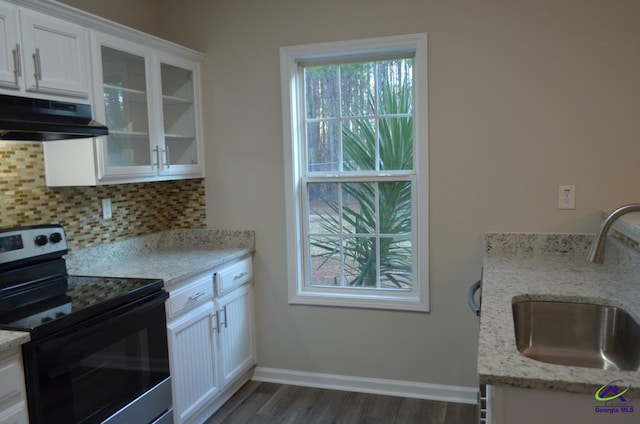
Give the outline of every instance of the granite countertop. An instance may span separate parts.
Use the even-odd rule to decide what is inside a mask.
[[[230,231],[201,229],[203,230],[173,230],[83,249],[71,252],[67,255],[66,260],[69,274],[118,277],[157,278],[163,279],[165,287],[169,287],[208,271],[229,262],[251,254],[254,250],[254,231]]]
[[[235,231],[204,229],[186,229],[165,231],[154,234],[72,251],[65,257],[69,274],[117,277],[157,278],[164,279],[165,288],[174,285],[229,262],[251,254],[255,249],[255,235],[253,231]],[[30,341],[30,334],[26,332],[0,330],[0,353]]]
[[[194,277],[233,260],[246,256],[252,252],[250,248],[221,249],[211,250],[182,248],[136,254],[129,257],[122,257],[97,265],[87,265],[77,267],[70,273],[74,275],[92,275],[131,278],[155,278],[164,280],[164,286],[167,288]]]
[[[629,313],[640,323],[640,254],[613,237],[609,237],[604,266],[584,261],[593,235],[511,234],[487,234],[485,240],[486,249],[484,262],[479,343],[478,370],[481,383],[503,386],[593,394],[601,385],[620,379],[631,386],[631,390],[636,396],[640,395],[640,371],[603,370],[550,364],[530,359],[520,354],[516,347],[515,340],[512,307],[512,300],[560,300],[597,303],[620,307]]]
[[[28,332],[16,331],[0,330],[0,352],[2,352],[18,347],[27,342],[30,341],[30,335]]]

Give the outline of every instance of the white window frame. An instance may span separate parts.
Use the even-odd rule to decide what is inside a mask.
[[[428,181],[427,34],[416,34],[368,39],[281,47],[280,54],[284,147],[286,204],[288,294],[290,304],[302,304],[416,311],[429,312]],[[413,112],[415,182],[412,179],[412,188],[415,194],[412,222],[413,238],[416,244],[414,261],[414,278],[411,291],[312,286],[305,283],[304,249],[305,239],[304,192],[306,188],[302,184],[305,162],[300,114],[304,113],[304,107],[301,103],[303,86],[299,70],[301,63],[324,62],[328,60],[374,60],[379,57],[413,54],[414,97]]]

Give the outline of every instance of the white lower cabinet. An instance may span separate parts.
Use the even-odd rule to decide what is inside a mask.
[[[24,379],[24,375],[21,352],[16,349],[11,351],[0,353],[0,424],[29,424]]]
[[[221,376],[223,386],[228,385],[248,368],[255,364],[255,350],[253,336],[253,304],[252,295],[253,289],[251,285],[245,284],[226,295],[216,300],[216,308],[220,317],[219,328]]]
[[[204,304],[178,318],[168,323],[168,334],[174,402],[173,402],[175,422],[180,423],[184,422],[191,416],[219,393],[217,349],[217,331],[214,324],[215,320],[213,302],[209,301]]]
[[[222,296],[214,298],[214,276],[234,268],[235,263],[212,271],[170,289],[170,297],[167,303],[167,323],[173,393],[174,423],[202,423],[222,405],[248,378],[252,368],[256,364],[253,316],[253,290],[252,281],[244,281]],[[250,258],[242,260],[250,268],[252,262]]]
[[[634,408],[635,399],[628,396],[622,400],[602,402],[596,400],[594,394],[582,394],[554,391],[548,391],[498,386],[487,386],[488,405],[487,418],[487,423],[498,424],[533,424],[546,423],[550,424],[563,423],[598,424],[611,423],[636,424],[640,422],[640,407]]]

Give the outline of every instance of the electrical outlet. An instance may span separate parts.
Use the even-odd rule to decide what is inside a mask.
[[[575,209],[575,185],[559,185],[558,190],[558,209]]]
[[[101,200],[102,204],[102,217],[105,221],[112,218],[112,208],[111,199],[107,198]]]

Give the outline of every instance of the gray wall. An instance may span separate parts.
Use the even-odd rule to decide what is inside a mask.
[[[565,0],[514,1],[362,0],[236,0],[157,0],[159,35],[207,53],[203,71],[204,84],[208,225],[219,228],[255,228],[257,243],[255,270],[259,366],[467,386],[476,385],[477,320],[471,315],[464,300],[468,286],[479,277],[482,261],[482,236],[485,231],[594,232],[598,224],[597,210],[639,200],[640,117],[640,25],[640,5],[637,1]],[[429,34],[430,213],[431,312],[427,314],[287,305],[283,144],[278,52],[280,46],[402,34],[424,32]],[[569,212],[556,209],[558,184],[577,185],[577,209]]]
[[[57,0],[61,3],[64,3],[70,6],[142,31],[157,36],[159,35],[158,5],[157,0],[110,0],[106,1],[102,0]]]

